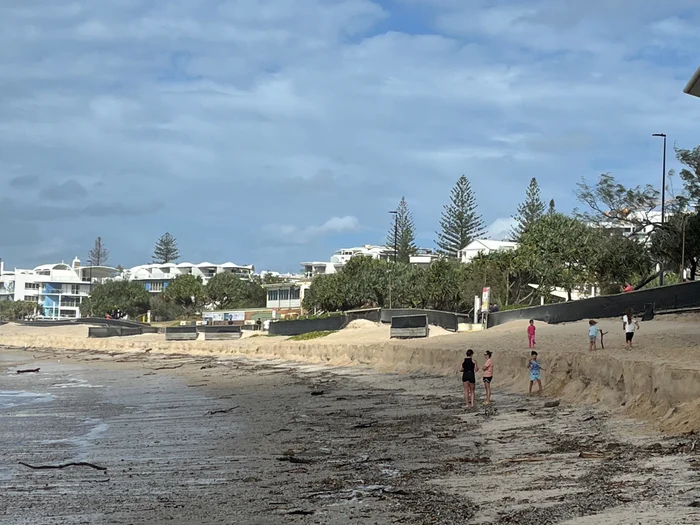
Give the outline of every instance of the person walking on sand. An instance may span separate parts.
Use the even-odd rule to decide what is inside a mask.
[[[486,357],[486,361],[482,370],[483,372],[483,380],[486,394],[486,398],[483,404],[490,404],[491,400],[491,385],[493,378],[493,373],[494,369],[492,359],[492,351],[486,351],[484,355]]]
[[[541,372],[540,371],[544,369],[538,360],[538,353],[534,349],[531,353],[531,358],[527,365],[530,371],[529,393],[531,396],[532,392],[533,385],[536,381],[538,385],[538,395],[542,394]]]
[[[628,309],[622,319],[623,323],[623,329],[625,332],[627,349],[632,349],[632,341],[636,330],[639,329],[639,325],[636,319],[633,317],[631,309]]]
[[[475,406],[475,372],[479,371],[478,365],[473,358],[474,351],[471,349],[466,350],[466,357],[463,362],[461,368],[464,390],[466,407],[471,408]]]
[[[599,328],[597,326],[597,322],[594,320],[589,320],[589,333],[588,331],[589,339],[589,351],[595,351],[596,349],[597,337],[599,332]]]
[[[532,349],[534,348],[536,344],[535,337],[536,328],[534,325],[534,321],[532,318],[529,322],[529,325],[527,329],[529,348]]]

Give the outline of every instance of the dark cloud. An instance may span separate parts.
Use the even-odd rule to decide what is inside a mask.
[[[83,206],[74,206],[36,205],[30,207],[11,199],[0,199],[0,222],[4,218],[17,223],[36,222],[44,222],[48,220],[68,220],[86,218],[127,217],[148,215],[157,212],[163,208],[163,203],[159,202],[136,204],[128,204],[117,202],[96,202]]]
[[[84,186],[73,179],[69,179],[61,183],[51,185],[44,188],[39,192],[39,196],[43,199],[50,201],[77,201],[87,197],[88,193]]]
[[[11,179],[9,183],[12,188],[19,189],[29,189],[35,187],[39,183],[40,179],[37,175],[21,175],[15,177]]]

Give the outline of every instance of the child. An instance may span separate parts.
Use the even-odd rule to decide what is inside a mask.
[[[598,348],[596,348],[597,337],[599,332],[599,328],[597,326],[597,322],[594,320],[589,320],[589,351],[594,351]]]
[[[534,320],[531,319],[529,322],[529,325],[527,329],[529,348],[532,349],[536,346],[535,337],[536,328],[534,325]]]
[[[540,370],[544,370],[541,365],[538,361],[538,354],[534,349],[531,353],[531,358],[528,363],[528,367],[530,370],[530,376],[529,393],[531,396],[534,382],[536,381],[538,385],[538,395],[542,395],[542,387],[540,374]]]
[[[466,357],[463,362],[461,367],[465,398],[466,407],[470,408],[475,406],[475,372],[478,372],[479,368],[477,363],[473,358],[473,349],[468,349],[466,353]]]
[[[483,404],[490,404],[491,398],[491,385],[493,378],[493,374],[492,351],[486,351],[484,355],[486,357],[486,361],[483,368],[483,380],[485,388],[486,394],[486,398]]]
[[[633,317],[631,309],[628,309],[623,317],[623,329],[625,330],[626,338],[626,344],[628,349],[632,349],[632,341],[636,330],[639,329],[639,325],[636,319]]]

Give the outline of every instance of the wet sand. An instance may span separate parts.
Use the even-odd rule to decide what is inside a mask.
[[[289,523],[368,524],[399,523],[588,524],[699,523],[700,469],[695,436],[664,437],[631,420],[621,419],[594,407],[544,407],[542,399],[503,393],[495,384],[494,407],[465,411],[459,378],[425,373],[385,374],[363,366],[346,367],[206,356],[32,350],[0,352],[0,437],[4,445],[0,473],[0,524],[213,523],[270,524]],[[18,463],[50,465],[83,460],[108,469],[104,472],[83,466],[52,470],[33,470]],[[38,374],[16,374],[16,368],[42,368]]]

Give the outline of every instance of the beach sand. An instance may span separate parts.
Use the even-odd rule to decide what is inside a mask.
[[[588,352],[587,321],[553,325],[537,323],[537,346],[544,369],[545,394],[568,403],[600,406],[617,414],[639,419],[667,433],[680,434],[700,430],[700,314],[658,316],[654,321],[642,322],[632,351],[625,349],[621,319],[599,319],[599,327],[607,333],[605,350]],[[438,328],[431,329],[431,337],[420,340],[389,340],[389,327],[365,321],[355,321],[348,328],[320,339],[301,342],[255,334],[232,342],[165,342],[162,333],[120,338],[87,339],[88,326],[28,327],[11,324],[0,326],[0,344],[20,348],[59,348],[77,350],[103,350],[132,353],[145,352],[202,356],[245,356],[269,359],[283,359],[339,366],[363,364],[383,372],[419,372],[443,375],[455,375],[464,351],[474,347],[478,361],[483,362],[483,349],[493,351],[496,373],[494,388],[520,393],[527,388],[528,376],[526,366],[529,355],[526,333],[527,322],[515,322],[480,332],[454,334]]]
[[[494,406],[465,411],[459,377],[425,372],[384,374],[367,365],[340,366],[219,355],[85,350],[74,351],[30,348],[26,350],[0,350],[0,408],[3,461],[0,467],[0,524],[22,525],[131,523],[136,524],[288,524],[372,525],[390,523],[450,525],[468,523],[528,525],[554,524],[581,525],[695,524],[700,521],[698,474],[700,467],[694,436],[666,437],[647,430],[635,420],[617,417],[600,406],[544,407],[544,399],[495,391]],[[101,472],[88,467],[37,470],[18,464],[19,460],[34,466],[86,461],[108,469]],[[16,374],[17,369],[40,368],[40,373]]]

